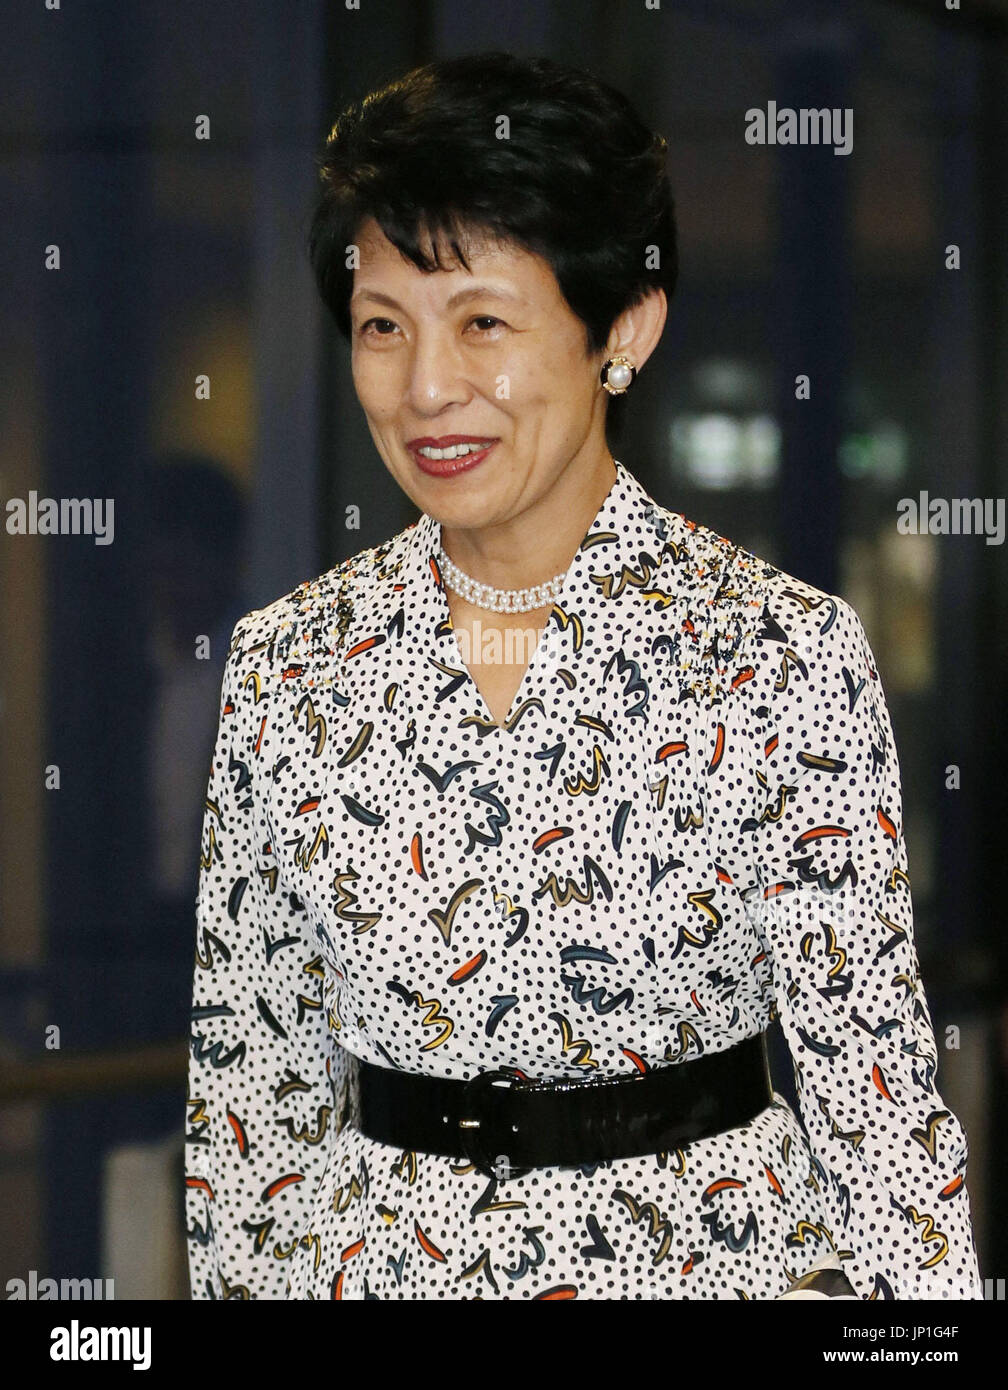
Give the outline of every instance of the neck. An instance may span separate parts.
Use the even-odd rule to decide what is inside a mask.
[[[616,480],[616,468],[608,449],[604,447],[588,463],[581,454],[575,456],[546,492],[504,522],[477,529],[460,530],[442,527],[440,544],[462,572],[493,588],[524,589],[547,581],[567,571],[582,540]]]

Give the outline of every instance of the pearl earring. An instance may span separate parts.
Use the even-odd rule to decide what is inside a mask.
[[[624,394],[632,383],[636,375],[636,369],[626,356],[620,354],[609,358],[603,366],[600,373],[600,380],[605,389],[612,395]]]

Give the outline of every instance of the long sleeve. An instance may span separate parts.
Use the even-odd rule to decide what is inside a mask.
[[[308,1221],[312,1200],[336,1129],[335,1102],[339,1092],[342,1053],[327,1024],[321,961],[303,905],[280,883],[263,809],[262,788],[270,769],[264,765],[263,736],[270,716],[269,675],[258,670],[250,644],[255,633],[253,613],[235,626],[223,676],[218,727],[204,812],[196,908],[196,935],[187,1108],[185,1201],[191,1295],[195,1299],[284,1297],[289,1264]]]
[[[749,702],[750,736],[756,741],[758,801],[748,824],[755,876],[746,895],[771,964],[778,1016],[794,1063],[799,1104],[832,1221],[831,1235],[851,1284],[860,1298],[983,1298],[966,1189],[967,1136],[937,1089],[937,1048],[916,952],[903,826],[899,762],[882,685],[861,621],[849,605],[835,597],[805,606],[793,591],[776,614],[781,653],[762,689],[757,681]]]

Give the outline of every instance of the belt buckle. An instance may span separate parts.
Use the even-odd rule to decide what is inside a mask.
[[[458,1121],[458,1130],[463,1153],[482,1174],[499,1181],[528,1174],[530,1168],[517,1166],[510,1162],[507,1154],[500,1152],[500,1148],[507,1145],[503,1138],[499,1143],[491,1143],[492,1137],[489,1133],[489,1113],[484,1101],[496,1082],[504,1082],[511,1087],[519,1087],[528,1083],[516,1075],[511,1068],[494,1068],[477,1073],[464,1083],[463,1112]]]

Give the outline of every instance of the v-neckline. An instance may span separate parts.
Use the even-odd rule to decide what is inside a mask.
[[[467,684],[471,686],[474,693],[474,699],[481,707],[480,716],[493,724],[494,735],[513,734],[508,725],[526,697],[524,692],[548,636],[553,616],[553,609],[548,613],[531,656],[522,674],[521,679],[502,723],[498,724],[481,689],[470,668],[463,659],[458,640],[458,630],[455,626],[445,591],[441,589],[440,593],[447,615],[458,664],[466,673]],[[564,586],[555,603],[559,605],[567,586],[566,576]],[[567,572],[568,577],[574,565],[573,560]]]
[[[451,639],[451,656],[461,676],[460,687],[467,688],[471,713],[487,727],[485,735],[499,745],[508,737],[514,741],[518,737],[509,726],[524,702],[533,696],[545,656],[545,649],[554,629],[562,631],[567,627],[566,614],[577,618],[579,627],[585,622],[585,591],[584,566],[590,563],[584,543],[611,524],[616,531],[619,519],[614,513],[624,511],[624,495],[641,487],[619,460],[614,459],[615,475],[609,490],[601,501],[582,538],[566,572],[561,589],[539,635],[538,640],[503,722],[497,722],[469,667],[463,660],[444,585],[435,557],[440,544],[441,522],[429,514],[421,514],[422,527],[416,538],[423,536],[421,551],[425,583],[429,585],[433,614],[431,630]],[[565,616],[564,621],[555,622],[555,611],[558,607]],[[625,537],[621,534],[618,542],[622,546]]]
[[[561,589],[539,634],[538,640],[503,722],[498,724],[469,667],[463,660],[442,577],[441,586],[437,586],[437,601],[441,610],[442,621],[447,620],[448,630],[459,666],[465,673],[465,682],[470,690],[470,698],[480,718],[490,723],[495,743],[500,743],[505,735],[515,739],[515,733],[508,726],[525,700],[530,698],[527,688],[531,686],[543,658],[544,645],[548,639],[556,608],[564,612],[579,579],[585,541],[596,531],[599,518],[610,509],[623,481],[623,468],[615,459],[615,476],[582,537],[566,571]],[[440,520],[432,519],[431,546],[435,554],[440,545],[441,525]]]

